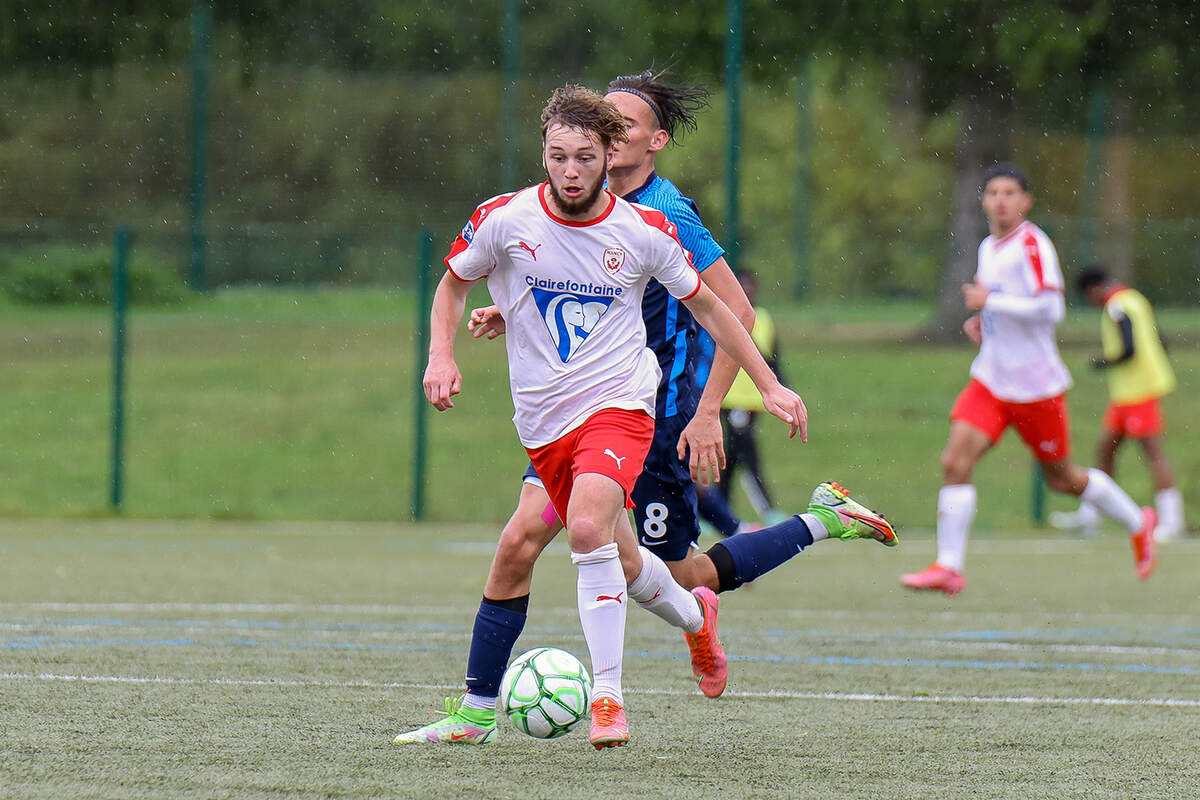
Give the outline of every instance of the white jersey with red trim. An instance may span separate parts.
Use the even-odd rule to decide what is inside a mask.
[[[976,280],[992,290],[982,312],[982,341],[978,355],[972,364],[970,374],[986,386],[999,399],[1014,402],[1031,402],[1059,395],[1071,386],[1071,377],[1059,354],[1056,339],[1056,325],[1064,317],[1063,279],[1056,251],[1049,237],[1033,223],[1026,221],[1004,237],[987,236],[979,247]]]
[[[605,191],[610,204],[600,217],[582,224],[554,216],[543,196],[542,184],[494,198],[479,206],[445,258],[447,268],[456,279],[468,281],[486,277],[491,296],[505,318],[511,392],[515,410],[513,420],[522,443],[530,449],[550,444],[604,408],[642,410],[653,417],[660,374],[656,357],[648,347],[641,311],[643,292],[650,278],[655,278],[677,298],[686,300],[700,289],[699,275],[675,234],[675,226],[659,211],[629,203]]]

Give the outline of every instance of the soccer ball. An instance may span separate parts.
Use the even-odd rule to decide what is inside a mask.
[[[503,676],[500,689],[499,708],[519,731],[532,737],[543,739],[557,738],[565,734],[588,713],[592,681],[586,668],[575,656],[559,648],[541,647],[523,653],[512,662]]]

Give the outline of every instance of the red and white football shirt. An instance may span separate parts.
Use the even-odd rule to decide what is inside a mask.
[[[1064,315],[1063,280],[1056,251],[1048,236],[1031,222],[1026,221],[1001,239],[989,235],[979,246],[976,280],[990,288],[991,292],[982,312],[982,341],[979,354],[971,365],[970,375],[982,383],[999,399],[1011,402],[1031,402],[1063,394],[1071,384],[1071,377],[1058,352],[1055,328]]]
[[[627,202],[605,191],[610,205],[599,218],[583,223],[556,218],[542,196],[542,184],[494,198],[479,206],[444,260],[453,277],[468,281],[486,277],[490,294],[506,320],[506,340],[515,423],[522,445],[532,449],[551,443],[605,407],[644,411],[653,418],[660,372],[654,353],[647,348],[641,309],[643,290],[653,276],[676,298],[687,299],[699,290],[700,278],[663,213]]]

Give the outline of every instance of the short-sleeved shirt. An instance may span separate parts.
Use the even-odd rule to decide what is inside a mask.
[[[701,288],[698,273],[676,235],[676,228],[661,212],[632,204],[605,191],[608,207],[596,219],[578,223],[556,217],[543,198],[544,183],[489,200],[477,208],[444,260],[452,276],[465,282],[487,277],[490,294],[507,323],[506,341],[515,424],[522,444],[531,449],[551,443],[605,407],[641,410],[653,416],[660,372],[655,354],[647,348],[641,301],[648,280],[656,279],[677,299],[688,299]]]
[[[970,374],[999,399],[1010,402],[1033,402],[1062,394],[1071,384],[1070,375],[1058,352],[1055,329],[1057,322],[1051,318],[1031,319],[989,310],[985,307],[982,313],[983,338],[978,355],[972,364]],[[1049,237],[1031,222],[1026,221],[1004,237],[987,236],[979,247],[976,280],[985,285],[994,293],[1023,298],[1032,298],[1046,292],[1057,292],[1061,303],[1063,279],[1056,251]]]
[[[656,418],[661,419],[682,413],[689,420],[694,415],[703,386],[697,379],[699,325],[685,306],[681,305],[657,280],[651,280],[646,289],[641,312],[646,326],[649,345],[655,352],[662,375],[656,402]],[[701,221],[696,204],[682,193],[672,182],[652,172],[641,186],[624,196],[628,201],[658,209],[677,227],[677,234],[684,248],[691,253],[694,266],[701,273],[724,255],[724,251]]]

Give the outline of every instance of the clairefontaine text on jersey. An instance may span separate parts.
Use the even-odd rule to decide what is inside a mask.
[[[526,274],[525,281],[528,286],[545,290],[577,293],[595,296],[621,296],[624,288],[598,285],[589,282],[585,283],[569,280],[560,280],[541,278]]]

